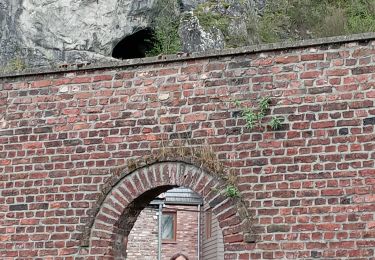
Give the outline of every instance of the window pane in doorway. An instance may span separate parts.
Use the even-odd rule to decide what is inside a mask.
[[[163,212],[162,217],[162,239],[165,241],[175,241],[176,239],[176,213],[172,212]]]

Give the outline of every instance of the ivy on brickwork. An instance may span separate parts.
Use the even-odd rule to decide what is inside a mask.
[[[269,112],[271,103],[272,103],[270,97],[266,96],[267,97],[262,97],[258,103],[258,108],[254,109],[248,107],[244,107],[242,106],[240,101],[236,100],[234,102],[236,106],[237,107],[241,109],[241,114],[244,119],[245,119],[246,123],[246,127],[250,130],[254,129],[256,126],[261,127],[262,125],[262,121],[267,114]],[[269,127],[273,130],[279,130],[281,127],[284,120],[284,118],[282,117],[272,117],[268,124]]]

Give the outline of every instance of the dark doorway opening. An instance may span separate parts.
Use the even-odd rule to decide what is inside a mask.
[[[153,41],[154,35],[153,30],[149,28],[145,28],[130,35],[126,37],[117,44],[114,48],[112,53],[112,57],[119,59],[126,59],[141,58],[146,57],[147,52],[148,52],[154,47]]]

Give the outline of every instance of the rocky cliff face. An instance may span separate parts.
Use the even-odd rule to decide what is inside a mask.
[[[26,60],[29,66],[35,66],[47,64],[54,62],[65,62],[69,63],[76,62],[105,60],[110,57],[114,45],[125,36],[130,34],[138,28],[147,26],[149,20],[147,14],[153,4],[154,0],[87,0],[83,1],[71,0],[0,0],[0,21],[4,29],[0,35],[1,63],[20,57]]]
[[[150,25],[151,20],[150,16],[156,0],[34,0],[0,0],[0,22],[1,26],[0,35],[0,65],[4,67],[19,58],[29,67],[66,63],[93,62],[111,60],[112,52],[114,48],[124,37]],[[182,43],[184,51],[202,51],[213,48],[224,48],[223,36],[214,28],[210,29],[200,27],[196,18],[192,17],[190,21],[186,19],[181,23],[182,33]],[[209,0],[180,0],[180,12],[192,11]],[[261,2],[253,0],[246,0],[253,6],[261,7]],[[241,11],[231,10],[241,15]]]
[[[18,28],[17,30],[18,19],[21,12],[20,5],[21,7],[21,0],[12,0],[14,1],[6,0],[0,0],[0,23],[1,27],[0,34],[0,65],[4,64],[7,61],[12,58],[13,54],[19,51],[21,45],[20,40],[17,35]]]
[[[225,45],[224,37],[221,31],[217,28],[213,28],[206,30],[200,25],[198,19],[193,12],[188,12],[183,15],[181,21],[179,31],[182,43],[182,51],[191,53],[192,52],[202,52],[215,49],[223,49]]]

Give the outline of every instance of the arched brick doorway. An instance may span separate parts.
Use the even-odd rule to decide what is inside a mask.
[[[225,184],[222,180],[201,167],[196,166],[194,162],[180,161],[166,161],[162,162],[156,162],[120,175],[117,179],[112,181],[112,187],[105,188],[103,198],[92,212],[92,218],[81,241],[83,246],[88,246],[87,255],[102,259],[125,259],[124,251],[126,251],[127,237],[142,209],[153,199],[160,194],[174,187],[186,187],[199,194],[205,202],[212,207],[223,233],[225,259],[238,259],[241,251],[246,250],[249,240],[251,230],[249,221],[243,214],[243,205],[239,205],[238,200],[225,197],[217,190],[222,190]]]

